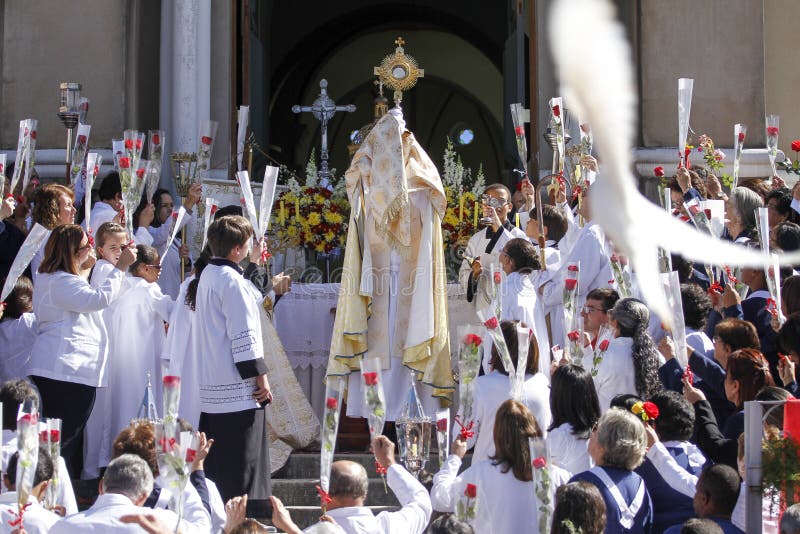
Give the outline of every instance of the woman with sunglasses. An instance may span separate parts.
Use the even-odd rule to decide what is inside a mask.
[[[136,245],[137,259],[128,269],[129,273],[126,281],[127,289],[114,304],[106,315],[106,323],[109,331],[110,351],[114,356],[109,369],[109,391],[113,392],[110,405],[110,434],[112,438],[128,426],[132,418],[136,417],[142,401],[142,395],[149,378],[156,396],[156,406],[161,406],[161,360],[166,339],[164,323],[168,322],[175,303],[169,295],[163,294],[157,283],[161,269],[159,256],[155,248],[145,245]]]
[[[33,306],[38,322],[37,336],[32,349],[29,372],[40,393],[42,401],[41,413],[43,417],[62,419],[62,454],[73,478],[78,478],[82,456],[82,443],[80,438],[95,401],[96,389],[107,385],[108,336],[100,313],[119,296],[126,269],[136,260],[135,251],[130,249],[123,251],[115,268],[100,287],[94,288],[80,275],[81,269],[90,269],[97,259],[88,238],[80,226],[71,223],[54,227],[45,247],[44,259],[38,270],[39,275],[34,287]]]

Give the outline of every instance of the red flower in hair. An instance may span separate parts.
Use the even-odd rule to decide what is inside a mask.
[[[653,403],[649,401],[643,402],[643,408],[644,412],[650,420],[654,420],[658,418],[659,414],[659,410],[657,406]]]
[[[656,166],[653,171],[655,176],[657,177],[661,177],[665,176],[665,174],[663,166]]]
[[[124,146],[126,150],[133,150],[134,145],[133,143],[133,139],[126,139],[124,142]]]
[[[536,469],[540,469],[546,466],[546,462],[545,457],[541,456],[536,458],[535,458],[532,463],[533,467]]]
[[[378,384],[378,376],[377,372],[364,372],[362,374],[364,379],[365,385],[370,386],[374,386]]]
[[[327,409],[334,410],[338,408],[338,400],[334,397],[328,397],[326,400],[326,407]]]
[[[448,423],[446,418],[444,418],[437,420],[437,430],[440,432],[446,432],[448,428]]]
[[[203,136],[201,139],[202,144],[210,146],[212,143],[212,138],[208,136]]]
[[[130,159],[127,157],[120,157],[119,160],[118,164],[121,169],[128,169],[130,166]]]
[[[496,317],[491,317],[491,318],[487,320],[484,324],[486,327],[492,330],[496,329],[498,326],[498,321]]]
[[[566,280],[565,281],[565,289],[569,291],[570,291],[574,290],[577,286],[578,281],[575,279],[568,279]]]
[[[469,498],[476,498],[477,494],[477,486],[474,484],[467,484],[465,490],[464,495]]]
[[[181,380],[179,376],[169,375],[163,377],[163,385],[169,387],[176,386],[180,385]]]
[[[779,134],[779,128],[775,126],[770,126],[766,128],[766,132],[768,136],[778,136]]]

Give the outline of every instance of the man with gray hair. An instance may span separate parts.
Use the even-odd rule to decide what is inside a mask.
[[[112,533],[117,532],[145,532],[138,526],[121,522],[119,518],[126,515],[150,514],[166,525],[173,526],[178,524],[178,518],[175,513],[164,509],[146,509],[140,508],[153,489],[153,476],[146,462],[138,456],[131,454],[124,454],[109,463],[100,485],[100,494],[95,502],[88,510],[64,519],[54,524],[50,534],[84,534],[92,532]],[[195,528],[181,520],[179,532],[188,533],[198,532]]]
[[[780,534],[800,534],[800,504],[793,504],[786,509],[780,520]]]

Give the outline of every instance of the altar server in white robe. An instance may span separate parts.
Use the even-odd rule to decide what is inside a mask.
[[[532,484],[532,464],[529,449],[529,438],[541,438],[542,434],[536,419],[522,402],[507,399],[498,410],[492,433],[495,437],[495,459],[476,462],[459,475],[458,472],[467,449],[466,443],[458,438],[453,444],[450,455],[443,466],[434,477],[431,499],[434,510],[442,512],[454,512],[460,504],[476,508],[474,519],[468,520],[476,533],[513,534],[536,531],[539,523],[539,508]],[[552,484],[557,487],[567,481],[568,474],[556,466],[551,466],[550,473]]]
[[[194,235],[198,222],[195,207],[201,198],[202,188],[201,183],[195,183],[189,187],[186,200],[183,206],[187,212],[183,218],[178,233],[169,250],[166,250],[166,244],[172,232],[171,217],[175,207],[173,199],[169,192],[164,189],[159,189],[154,193],[152,201],[155,206],[155,217],[149,231],[152,238],[151,246],[156,248],[160,256],[164,258],[161,275],[158,282],[164,294],[176,299],[182,282],[180,275],[180,266],[182,261],[190,259],[188,247],[180,240],[180,230],[185,226],[187,230],[187,235]]]
[[[250,281],[244,280],[239,263],[250,254],[253,232],[250,222],[240,216],[226,216],[214,221],[208,229],[208,243],[213,256],[200,277],[197,290],[196,322],[202,352],[199,356],[201,413],[199,429],[215,442],[214,453],[207,459],[206,472],[217,484],[224,499],[247,493],[252,501],[266,506],[271,490],[268,436],[263,408],[272,401],[265,361],[259,310],[263,297]]]
[[[487,186],[482,197],[483,218],[491,219],[491,226],[474,234],[470,239],[464,252],[464,257],[459,272],[459,281],[467,293],[467,300],[474,303],[476,311],[484,308],[491,303],[491,266],[500,267],[500,252],[507,241],[513,238],[525,238],[525,232],[512,225],[508,219],[508,215],[512,208],[509,189],[504,184],[497,183]]]
[[[31,279],[25,276],[20,276],[17,280],[5,303],[6,305],[0,323],[0,347],[3,347],[0,359],[0,384],[9,380],[22,378],[27,376],[27,370],[36,331],[36,319],[32,311],[33,285]]]
[[[157,406],[161,406],[161,358],[166,338],[164,323],[169,320],[174,304],[172,298],[163,294],[156,283],[160,269],[158,254],[154,248],[146,245],[137,245],[137,260],[129,269],[128,288],[107,314],[111,351],[116,357],[110,368],[111,416],[111,430],[113,435],[117,434],[137,416],[141,405],[144,391],[149,379],[154,386]]]
[[[539,258],[533,245],[526,239],[514,238],[503,247],[500,254],[500,262],[504,271],[507,275],[500,288],[502,295],[501,320],[506,321],[518,321],[524,324],[533,331],[538,346],[539,362],[538,372],[549,381],[550,365],[548,335],[544,313],[530,276],[540,268]],[[484,369],[488,369],[488,362],[485,357],[484,364]]]
[[[114,394],[112,388],[98,388],[93,408],[84,432],[84,462],[81,478],[89,480],[99,477],[100,469],[107,464],[111,456],[111,444],[117,431],[112,428],[112,398]],[[130,246],[130,240],[125,227],[115,222],[105,222],[95,229],[95,242],[98,259],[90,274],[90,285],[97,288],[102,286],[113,271],[123,251]],[[111,310],[118,305],[116,301],[101,313],[104,326],[108,332],[111,321]],[[111,376],[117,357],[107,362],[107,375]],[[120,297],[129,287],[129,278],[125,277],[120,292]],[[114,342],[109,332],[109,344]]]
[[[511,382],[498,351],[493,347],[490,372],[476,379],[472,413],[476,423],[474,435],[466,441],[469,448],[474,445],[473,462],[477,462],[490,459],[496,452],[493,432],[497,410],[511,396]],[[547,376],[538,371],[540,355],[535,339],[531,339],[528,349],[528,357],[524,383],[520,400],[541,424],[542,435],[547,436],[546,430],[551,423],[550,397],[550,389]],[[504,320],[500,325],[513,365],[518,366],[518,346],[517,329],[518,323]],[[460,420],[467,424],[461,416]]]
[[[568,253],[562,253],[559,268],[554,271],[548,271],[539,280],[539,291],[545,309],[550,311],[551,316],[563,316],[563,295],[564,283],[567,277],[567,268],[570,263],[580,263],[580,269],[578,289],[578,302],[583,302],[590,290],[600,287],[607,287],[613,278],[609,259],[610,255],[610,250],[601,227],[590,220],[590,200],[585,189],[579,212],[587,221],[584,227],[579,233],[576,243]],[[561,331],[552,331],[553,343],[565,346],[566,333],[562,327]]]

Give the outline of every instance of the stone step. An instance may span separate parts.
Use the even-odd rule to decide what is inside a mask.
[[[318,479],[272,479],[272,492],[287,506],[318,506],[319,500],[318,494],[315,486],[318,484]],[[391,490],[385,491],[382,478],[368,480],[368,493],[365,505],[370,506],[399,506],[399,503]]]
[[[319,518],[321,514],[321,510],[319,506],[287,506],[293,521],[297,524],[299,528],[304,529],[318,522]],[[390,512],[399,510],[400,506],[368,506],[375,515],[383,511],[388,511]]]
[[[296,452],[291,454],[286,464],[279,470],[272,475],[272,480],[287,479],[318,479],[320,470],[320,457],[319,453]],[[344,453],[334,455],[334,460],[349,460],[360,464],[366,468],[369,477],[376,477],[375,468],[375,459],[373,455],[368,453]],[[438,471],[439,467],[438,454],[432,454],[424,469],[432,474]],[[471,453],[464,458],[463,470],[471,465]]]

